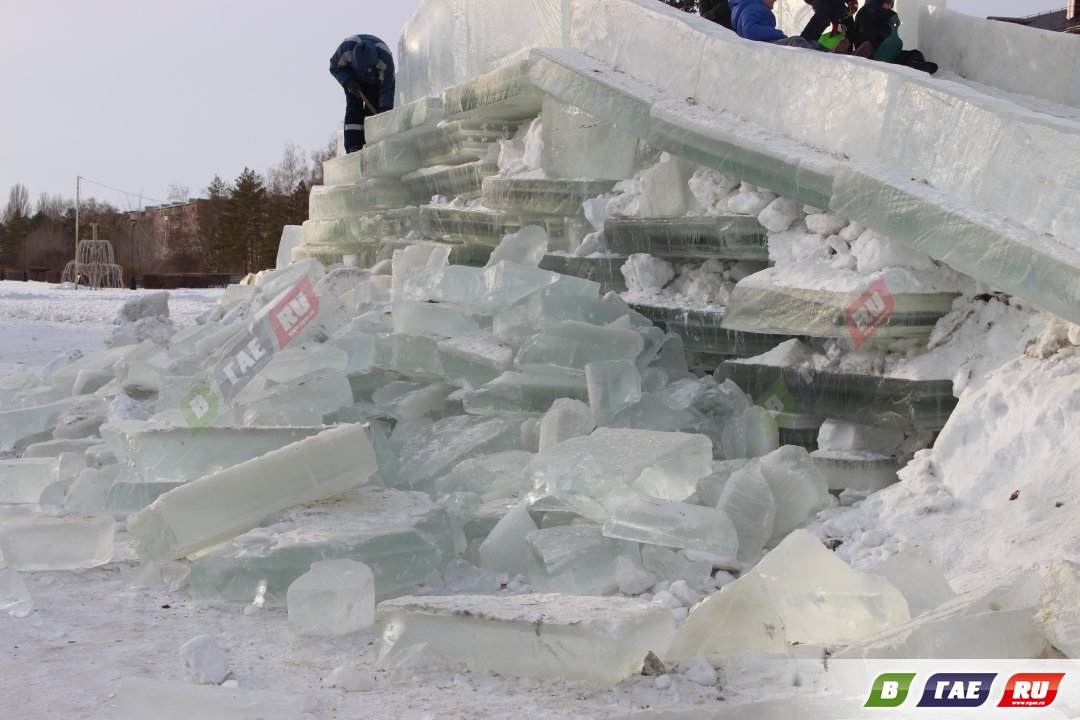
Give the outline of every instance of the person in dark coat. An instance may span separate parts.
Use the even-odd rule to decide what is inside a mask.
[[[865,4],[855,17],[858,35],[861,41],[868,43],[873,47],[873,59],[907,66],[933,75],[939,69],[935,63],[928,62],[919,50],[903,50],[903,42],[899,35],[900,18],[893,9],[894,5],[893,0],[866,0]]]
[[[344,137],[346,153],[351,153],[359,150],[365,145],[364,128],[364,118],[393,108],[395,92],[395,70],[393,57],[389,48],[380,38],[370,35],[361,34],[348,37],[340,44],[330,60],[330,72],[343,88],[346,96],[346,109],[344,121]]]
[[[698,0],[698,11],[700,16],[705,19],[709,20],[729,29],[734,30],[731,11],[728,0]]]
[[[853,3],[848,0],[806,0],[807,4],[813,7],[814,12],[801,33],[801,37],[809,41],[818,42],[830,25],[840,25],[845,18],[855,13]]]

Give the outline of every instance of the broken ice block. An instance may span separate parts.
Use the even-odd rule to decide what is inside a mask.
[[[545,594],[504,597],[479,596],[407,597],[381,603],[377,613],[378,657],[383,658],[394,649],[399,650],[421,642],[445,657],[464,662],[474,671],[529,677],[553,677],[612,685],[639,671],[647,653],[665,654],[675,628],[671,613],[658,605],[628,598],[592,598]]]
[[[774,605],[768,588],[762,579],[755,575],[748,575],[727,585],[720,591],[711,595],[691,610],[685,623],[676,633],[666,658],[673,659],[727,655],[747,650],[783,650],[786,646],[783,620]]]
[[[583,214],[582,206],[585,201],[608,192],[615,183],[605,180],[585,180],[485,177],[483,194],[485,208],[522,213],[573,216]]]
[[[884,628],[877,634],[863,638],[833,656],[842,659],[906,658],[935,659],[1031,659],[1048,657],[1049,646],[1035,618],[1039,581],[1038,572],[1032,570],[1020,574],[1003,584],[984,587],[961,595],[908,621]]]
[[[374,623],[375,603],[374,579],[371,569],[362,563],[346,559],[313,562],[309,571],[295,580],[287,590],[288,624],[290,631],[302,635],[332,636],[344,635],[371,627]]]
[[[419,169],[402,177],[402,182],[408,192],[410,201],[420,204],[426,204],[436,196],[472,199],[481,196],[482,180],[499,172],[498,164],[486,159],[459,165],[439,165]]]
[[[316,186],[312,188],[309,199],[309,217],[316,220],[346,218],[360,214],[366,211],[397,208],[407,204],[408,198],[405,188],[399,180],[387,178],[368,178],[352,184],[327,187],[323,186]]]
[[[440,497],[457,492],[475,492],[485,501],[515,497],[525,491],[523,473],[533,454],[522,450],[512,450],[468,459],[456,464],[451,471],[437,479],[434,484],[434,497]]]
[[[589,406],[598,425],[605,425],[621,410],[641,399],[641,377],[633,360],[616,359],[591,362],[584,366],[588,393]]]
[[[486,266],[492,266],[504,260],[532,267],[538,267],[548,248],[548,236],[546,231],[538,226],[530,225],[524,227],[516,233],[505,236],[489,257]]]
[[[50,429],[54,426],[60,416],[77,402],[76,397],[63,400],[43,405],[4,411],[0,411],[0,452],[10,452],[20,440]]]
[[[354,254],[366,249],[371,257],[370,263],[362,263],[362,266],[374,263],[379,241],[387,237],[402,237],[420,228],[420,210],[414,207],[357,213],[349,217],[330,219],[309,219],[302,224],[303,243],[300,248],[312,257],[329,256],[332,262],[340,262],[342,254]]]
[[[635,312],[617,295],[609,294],[601,298],[583,296],[562,285],[556,284],[526,296],[511,306],[497,313],[493,320],[493,332],[501,341],[518,346],[534,334],[541,332],[550,324],[563,321],[578,321],[598,326],[611,324],[624,317],[629,317],[631,327],[648,327],[649,321]]]
[[[917,546],[903,551],[873,567],[870,571],[885,578],[903,594],[908,604],[912,617],[917,616],[926,611],[938,607],[956,596],[943,573],[934,560],[933,553],[925,546]]]
[[[638,139],[608,121],[604,121],[575,107],[559,102],[549,95],[545,95],[542,114],[542,166],[552,177],[571,178],[587,177],[619,180],[633,176],[639,145]],[[594,197],[606,192],[608,188],[587,196]]]
[[[581,401],[589,398],[585,380],[582,376],[516,372],[507,371],[482,386],[464,399],[464,406],[467,412],[476,415],[501,415],[511,417],[523,417],[538,416],[548,411],[556,399],[569,398]]]
[[[519,120],[536,117],[541,112],[543,95],[529,80],[529,63],[526,59],[469,80],[461,84],[447,88],[442,95],[446,117],[455,119],[459,116],[474,118],[490,118],[500,120]]]
[[[640,557],[637,544],[603,537],[600,528],[595,526],[560,526],[535,531],[526,537],[529,553],[528,575],[533,586],[544,592],[559,592],[577,595],[604,595],[615,591],[618,586],[616,575],[616,560],[620,555],[634,559]]]
[[[541,371],[546,367],[573,372],[583,372],[590,363],[621,360],[632,363],[645,347],[641,334],[630,329],[609,326],[603,327],[575,321],[564,321],[548,325],[543,332],[526,341],[519,350],[515,358],[515,366],[527,371]]]
[[[450,305],[426,302],[422,303],[401,301],[393,303],[391,313],[394,328],[397,333],[416,335],[432,335],[449,338],[476,332],[480,329],[476,321],[461,309]]]
[[[353,404],[352,392],[344,371],[334,368],[325,368],[285,383],[273,386],[261,391],[255,390],[255,384],[249,384],[234,400],[232,412],[235,419],[245,424],[284,425],[291,426],[321,424],[325,418],[331,418],[339,411]],[[280,418],[278,422],[251,423],[244,419],[250,416],[273,416]]]
[[[853,451],[841,452],[817,449],[809,455],[816,466],[827,479],[830,490],[841,491],[847,489],[859,491],[876,492],[898,481],[897,473],[904,465],[900,458],[862,451]]]
[[[703,435],[601,427],[589,436],[570,438],[535,456],[527,470],[537,491],[557,497],[582,515],[598,523],[605,523],[618,505],[638,494],[683,502],[694,492],[697,479],[710,473],[712,460],[711,443]]]
[[[57,479],[57,459],[52,457],[32,457],[34,458],[0,459],[0,504],[37,504],[44,488]]]
[[[707,217],[698,216],[670,218],[610,218],[604,224],[604,246],[608,251],[622,255],[641,253],[662,257],[684,257],[768,261],[766,232],[755,217],[739,216]]]
[[[753,561],[758,557],[766,544],[774,535],[774,520],[778,504],[768,483],[762,472],[758,461],[751,461],[731,473],[723,487],[716,507],[726,513],[734,525],[738,538],[738,559],[743,562]]]
[[[26,617],[33,609],[32,599],[24,583],[15,569],[8,566],[6,562],[2,551],[0,551],[0,613],[5,613],[13,617]]]
[[[462,461],[473,457],[520,449],[520,421],[503,418],[480,418],[465,415],[449,417],[438,421],[424,432],[410,438],[404,443],[400,455],[407,460],[403,467],[398,481],[403,489],[429,489],[431,483]]]
[[[738,549],[738,541],[733,523],[724,511],[691,504],[638,495],[617,507],[603,527],[602,532],[607,537],[672,548],[701,550],[720,557],[734,557]]]
[[[346,559],[367,565],[373,573],[375,597],[387,597],[422,582],[431,573],[439,570],[453,554],[452,530],[447,512],[423,494],[367,487],[336,499],[287,510],[277,522],[248,531],[194,561],[188,581],[192,595],[202,598],[218,598],[233,602],[251,602],[259,593],[269,605],[285,602],[289,586],[319,560]]]
[[[542,269],[593,281],[599,283],[601,295],[610,292],[620,293],[627,291],[625,279],[620,270],[627,260],[625,256],[609,256],[581,257],[560,252],[553,252],[544,256],[540,263]]]
[[[150,716],[158,720],[243,720],[256,717],[262,720],[303,720],[317,705],[312,699],[257,690],[198,685],[188,682],[174,682],[145,678],[126,677],[122,679],[116,697],[114,720],[144,720]]]
[[[96,567],[109,562],[112,557],[115,523],[111,517],[85,518],[63,518],[35,517],[7,521],[0,525],[0,550],[10,567],[23,571],[68,570]]]
[[[376,335],[374,364],[378,367],[403,373],[425,377],[440,377],[444,375],[437,351],[435,338],[419,335],[412,335],[381,333]]]
[[[750,573],[763,581],[772,604],[782,619],[786,642],[824,645],[850,643],[901,624],[910,619],[907,603],[901,593],[885,579],[872,573],[857,573],[824,546],[819,539],[803,530],[795,530],[765,556]]]
[[[341,494],[364,480],[376,471],[374,454],[364,425],[347,425],[326,430],[318,434],[222,471],[204,477],[162,495],[152,505],[130,517],[127,525],[141,559],[159,560],[181,558],[197,550],[229,539],[255,526],[271,513],[289,506]]]
[[[539,451],[544,451],[571,437],[578,437],[588,435],[596,428],[591,409],[586,404],[579,401],[566,398],[561,398],[554,401],[551,408],[541,419],[539,431]]]
[[[818,512],[832,506],[826,479],[810,459],[805,449],[794,446],[784,446],[760,458],[758,466],[771,491],[776,504],[776,511],[773,523],[773,538],[783,538],[791,531],[810,523]]]
[[[1036,620],[1046,637],[1054,647],[1072,659],[1080,657],[1080,610],[1076,602],[1080,588],[1080,568],[1076,563],[1066,560],[1055,560],[1045,569],[1040,590]]]
[[[520,504],[510,509],[496,525],[478,548],[480,566],[487,570],[497,573],[506,573],[512,576],[523,573],[528,568],[529,554],[528,535],[538,530],[526,506]]]
[[[479,331],[478,332],[438,342],[437,345],[440,363],[447,378],[456,383],[475,388],[495,379],[511,366],[514,349],[499,342],[490,331]]]

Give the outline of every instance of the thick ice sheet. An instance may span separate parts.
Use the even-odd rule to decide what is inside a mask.
[[[485,207],[512,212],[573,216],[583,215],[582,203],[607,192],[614,186],[614,181],[598,180],[537,179],[527,178],[488,177],[483,180],[483,199]]]
[[[765,230],[753,216],[724,216],[718,217],[650,218],[612,218],[604,223],[604,245],[609,251],[623,255],[645,253],[665,257],[710,257],[735,260],[768,260]]]

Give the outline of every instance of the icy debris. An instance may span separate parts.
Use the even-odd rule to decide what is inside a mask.
[[[925,546],[918,546],[899,553],[880,564],[873,567],[870,571],[883,577],[900,590],[908,604],[912,617],[939,606],[956,596],[936,562],[930,549]]]
[[[213,635],[205,634],[194,637],[183,644],[180,648],[180,657],[182,666],[189,676],[197,683],[201,685],[220,685],[224,682],[230,671],[228,660],[218,645]]]
[[[708,661],[703,658],[694,658],[679,664],[679,672],[689,680],[699,685],[707,687],[711,687],[716,685],[718,678],[717,671]]]
[[[492,572],[515,574],[528,567],[529,551],[527,536],[538,529],[524,504],[512,508],[502,517],[479,547],[477,552],[481,567]]]
[[[747,650],[779,650],[785,647],[784,623],[773,603],[767,586],[760,576],[749,575],[727,585],[720,591],[711,595],[691,611],[685,623],[675,635],[667,658],[674,659],[727,655]]]
[[[375,602],[374,577],[370,568],[362,563],[347,559],[337,559],[313,562],[309,571],[295,580],[287,590],[288,622],[289,629],[296,634],[326,636],[343,635],[370,627],[374,624]]]
[[[474,672],[491,672],[522,677],[556,677],[568,680],[583,680],[612,685],[640,671],[649,651],[664,656],[675,629],[671,614],[660,606],[634,599],[585,597],[543,594],[495,598],[487,596],[407,597],[380,603],[376,619],[379,658],[418,643],[426,643],[431,651],[467,664]]]
[[[772,232],[784,232],[794,223],[802,217],[802,213],[798,204],[786,198],[776,198],[758,214],[758,219],[762,226]]]
[[[610,519],[603,525],[603,534],[608,537],[678,549],[689,548],[705,551],[716,555],[734,557],[738,549],[738,541],[735,528],[727,514],[721,510],[645,496],[637,496],[615,508]]]
[[[33,609],[33,603],[27,588],[15,569],[9,566],[6,561],[2,550],[0,550],[0,613],[6,613],[10,616],[19,618],[26,617]]]
[[[59,417],[77,402],[74,397],[36,406],[0,411],[0,452],[8,452],[14,449],[17,443],[40,433],[54,428]]]
[[[715,507],[723,511],[733,524],[738,540],[738,559],[745,562],[754,560],[773,536],[778,503],[758,461],[750,461],[732,472],[725,482]]]
[[[585,436],[592,432],[596,426],[591,409],[586,404],[576,400],[564,398],[555,400],[548,412],[544,414],[540,422],[539,433],[539,452],[549,449],[568,438]]]
[[[629,292],[633,294],[642,293],[656,293],[675,278],[675,271],[670,263],[660,258],[647,254],[638,253],[629,256],[626,262],[621,269]]]
[[[818,512],[831,506],[827,480],[816,467],[804,448],[788,445],[760,458],[759,464],[760,470],[771,491],[776,504],[776,511],[773,523],[772,538],[786,537],[790,531],[808,524]]]
[[[375,688],[375,678],[372,672],[363,670],[351,665],[345,665],[334,668],[329,677],[329,685],[343,690],[347,692],[368,692]]]
[[[143,678],[127,677],[122,679],[117,693],[114,720],[144,720],[149,717],[161,720],[190,720],[195,717],[204,720],[246,720],[252,718],[263,720],[305,720],[306,714],[315,709],[317,703],[310,698],[263,691],[198,685]]]
[[[25,571],[68,570],[90,568],[108,563],[112,558],[115,523],[111,517],[89,518],[67,518],[34,517],[6,521],[0,525],[0,548],[9,566],[15,569]]]
[[[236,466],[204,477],[163,494],[149,507],[130,517],[127,526],[142,559],[160,560],[181,558],[192,552],[229,539],[255,526],[271,513],[292,505],[341,494],[369,477],[376,469],[374,454],[364,426],[354,424],[333,428]]]
[[[1059,560],[1050,564],[1043,573],[1036,621],[1047,639],[1056,649],[1071,658],[1080,658],[1080,605],[1076,602],[1080,594],[1080,566],[1068,560]]]
[[[590,410],[598,425],[607,425],[619,411],[641,400],[641,377],[634,362],[626,359],[612,359],[589,362],[584,368]]]
[[[504,260],[532,267],[537,267],[548,249],[548,233],[541,227],[534,225],[528,225],[516,233],[505,236],[492,253],[486,266],[493,266]]]
[[[58,458],[48,457],[23,457],[25,458],[0,459],[0,504],[36,504],[46,488],[57,479]]]
[[[175,331],[169,318],[168,291],[145,294],[130,298],[124,302],[115,321],[118,326],[105,341],[106,347],[114,347],[137,344],[149,340],[160,346],[166,346]]]
[[[531,584],[540,591],[565,593],[575,595],[604,595],[612,592],[619,586],[616,572],[618,556],[626,556],[632,559],[640,556],[637,544],[603,537],[600,527],[585,525],[551,527],[532,532],[525,538],[529,548],[528,574]]]

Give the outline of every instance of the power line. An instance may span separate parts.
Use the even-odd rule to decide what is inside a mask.
[[[149,200],[156,203],[165,204],[171,202],[144,196],[138,193],[133,193],[115,188],[93,180],[84,176],[80,176],[81,180],[125,195],[131,197],[137,198],[141,200]]]

